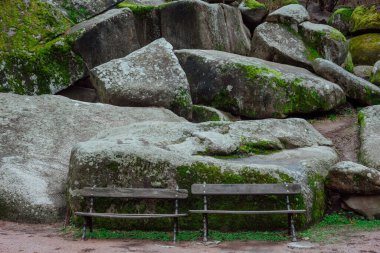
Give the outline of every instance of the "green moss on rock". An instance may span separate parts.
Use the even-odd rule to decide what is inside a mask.
[[[72,75],[78,74],[83,71],[83,63],[82,59],[71,52],[71,45],[73,41],[73,36],[57,38],[60,34],[62,34],[70,28],[71,22],[58,10],[49,4],[39,1],[6,0],[1,3],[0,13],[1,19],[0,27],[3,32],[0,35],[0,86],[2,91],[9,91],[21,94],[38,94],[51,93],[70,85]]]
[[[376,6],[367,7],[365,6],[359,6],[355,8],[355,9],[352,13],[351,18],[352,26],[350,31],[355,32],[363,30],[371,30],[373,29],[380,30],[380,12],[378,11]]]
[[[216,121],[220,121],[222,120],[218,114],[214,111],[209,110],[202,106],[193,105],[192,107],[193,121],[196,122]]]
[[[265,8],[265,5],[264,4],[259,2],[255,0],[244,0],[244,3],[245,7],[249,8],[250,9]]]
[[[374,65],[376,61],[380,60],[380,33],[371,33],[362,35],[354,37],[350,40],[349,49],[352,56],[353,62],[356,65]]]
[[[340,8],[335,11],[330,17],[327,24],[332,25],[332,22],[337,15],[339,15],[340,20],[347,23],[351,22],[351,17],[354,10],[355,9],[344,7],[345,8]]]
[[[155,9],[155,6],[149,5],[145,5],[141,4],[141,5],[128,2],[129,1],[125,1],[120,3],[116,6],[119,8],[129,8],[134,14],[138,15],[142,15],[148,13],[154,9]]]

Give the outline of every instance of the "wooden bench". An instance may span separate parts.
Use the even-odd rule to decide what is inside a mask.
[[[84,217],[85,218],[83,229],[82,239],[86,239],[86,230],[88,226],[91,233],[93,229],[92,217],[109,218],[134,219],[168,218],[173,218],[174,220],[173,238],[175,242],[178,231],[178,218],[188,215],[185,213],[179,213],[179,199],[185,199],[189,196],[187,190],[183,189],[169,189],[147,188],[100,188],[86,187],[75,191],[74,194],[88,198],[89,198],[89,212],[75,212],[75,215]],[[174,200],[174,212],[169,214],[155,213],[142,214],[140,213],[99,213],[94,210],[94,198],[123,198],[146,199],[163,199]]]
[[[203,210],[189,210],[190,213],[196,213],[203,214],[203,240],[207,242],[208,232],[208,215],[211,214],[283,214],[288,214],[288,231],[291,236],[292,241],[296,241],[296,236],[293,218],[294,214],[303,213],[307,210],[295,210],[291,209],[289,196],[301,193],[301,188],[299,184],[227,184],[193,184],[191,188],[192,195],[202,195],[203,197],[204,206]],[[222,195],[286,195],[286,209],[282,210],[252,210],[247,211],[229,210],[208,210],[208,201],[207,197],[213,195],[219,196]]]

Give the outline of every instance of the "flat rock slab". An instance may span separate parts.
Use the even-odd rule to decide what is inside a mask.
[[[78,142],[87,140],[99,131],[112,127],[122,126],[131,123],[148,120],[179,121],[185,121],[166,109],[140,108],[124,108],[101,104],[87,103],[68,99],[61,96],[46,95],[42,96],[23,96],[0,93],[0,219],[33,222],[49,222],[62,220],[66,202],[64,192],[68,169],[71,148]]]
[[[339,159],[330,141],[325,138],[303,119],[286,119],[282,120],[269,119],[253,121],[190,123],[159,123],[135,124],[124,127],[111,129],[100,133],[89,141],[79,143],[73,148],[70,164],[68,188],[70,206],[75,210],[81,206],[72,190],[88,186],[96,185],[102,187],[112,186],[121,187],[147,187],[172,188],[178,184],[180,188],[190,189],[192,183],[217,183],[240,182],[261,183],[290,181],[302,184],[302,198],[298,198],[302,206],[306,205],[308,222],[316,218],[324,209],[323,178],[327,175],[328,169]],[[218,220],[217,226],[225,225],[231,227],[231,220]],[[190,208],[195,199],[193,198],[182,204],[183,208]],[[246,221],[244,226],[254,226],[259,222],[253,218],[252,224]],[[185,225],[189,228],[194,228],[194,222]],[[114,205],[114,209],[121,210],[121,206]],[[250,163],[244,160],[251,159]]]
[[[266,61],[252,57],[246,57],[224,52],[208,50],[177,50],[176,54],[187,76],[193,101],[196,104],[208,105],[233,114],[250,118],[278,118],[297,113],[309,113],[319,111],[328,111],[345,101],[345,96],[343,91],[338,85],[318,77],[305,69]]]

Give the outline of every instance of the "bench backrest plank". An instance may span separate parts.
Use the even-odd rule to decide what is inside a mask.
[[[298,184],[193,184],[191,188],[192,194],[197,195],[290,195],[299,194],[301,191],[301,186]]]
[[[86,197],[101,197],[124,198],[135,198],[158,199],[186,199],[188,196],[188,191],[185,189],[177,189],[179,190],[171,189],[147,188],[99,188],[85,187],[81,189],[75,190],[75,194]]]

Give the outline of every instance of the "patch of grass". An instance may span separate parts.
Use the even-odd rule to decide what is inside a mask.
[[[349,213],[337,213],[328,215],[319,223],[304,231],[298,234],[302,237],[309,237],[311,241],[316,242],[320,242],[327,243],[331,242],[335,240],[339,237],[343,237],[350,233],[361,231],[371,231],[380,230],[380,220],[368,220],[360,216],[358,216],[348,212]]]
[[[330,113],[332,114],[327,115],[327,118],[331,121],[335,121],[337,119],[337,115],[334,113]]]

